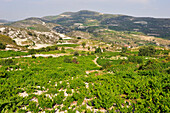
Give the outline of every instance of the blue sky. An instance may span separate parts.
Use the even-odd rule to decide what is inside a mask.
[[[116,14],[122,14],[134,16],[140,17],[139,16],[151,17],[166,18],[170,18],[170,0],[0,0],[0,19],[15,20],[19,20],[24,19],[30,17],[40,17],[52,15],[57,15],[64,12],[69,11],[89,10],[96,11],[103,13]]]

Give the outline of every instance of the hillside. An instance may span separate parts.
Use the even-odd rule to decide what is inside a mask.
[[[113,48],[111,44],[85,39],[78,39],[80,44],[85,41],[88,42],[83,48],[81,45],[61,45],[34,50],[27,52],[0,51],[0,84],[1,82],[0,91],[0,111],[3,113],[9,113],[13,112],[20,113],[36,113],[40,112],[57,113],[97,113],[132,112],[157,112],[157,111],[169,113],[169,87],[170,71],[169,64],[170,66],[169,50],[160,49],[155,50],[154,46],[142,47],[133,52],[131,48],[125,50],[120,48],[116,51],[108,51]]]
[[[82,38],[102,41],[123,46],[136,47],[146,45],[152,45],[166,47],[170,47],[170,41],[165,39],[169,39],[170,25],[170,19],[153,18],[141,17],[135,17],[124,15],[103,14],[98,12],[91,11],[85,10],[77,12],[66,12],[56,16],[48,16],[40,18],[28,18],[24,20],[14,22],[6,24],[7,30],[1,34],[7,35],[14,39],[18,45],[27,46],[38,44],[55,44],[59,42],[60,36],[67,35],[64,37]],[[147,36],[149,35],[155,35],[153,36]],[[160,38],[154,38],[156,37],[162,37]],[[64,43],[67,41],[63,41]]]
[[[13,41],[10,37],[3,35],[0,34],[0,42],[4,44],[7,44],[16,45],[15,41]]]
[[[92,29],[90,26],[93,26],[103,28],[108,28],[112,30],[121,31],[134,31],[141,32],[145,34],[150,36],[154,36],[163,38],[170,39],[170,19],[168,18],[159,18],[141,17],[135,17],[124,15],[105,14],[100,13],[86,10],[81,10],[83,11],[75,12],[68,12],[55,16],[51,16],[43,17],[42,19],[51,23],[54,23],[62,25],[64,27],[70,28],[70,30],[84,30],[88,31]]]
[[[114,30],[119,31],[130,31],[141,32],[149,36],[153,36],[168,39],[169,41],[170,37],[170,19],[168,18],[160,18],[140,17],[135,17],[124,15],[105,14],[97,12],[85,10],[80,10],[82,11],[74,12],[66,12],[59,15],[53,16],[48,16],[40,18],[30,18],[23,20],[7,24],[8,25],[16,27],[24,28],[41,31],[48,31],[51,29],[55,30],[58,32],[62,33],[66,33],[70,32],[74,30],[84,31],[88,32],[93,31],[93,28],[98,28]]]
[[[26,45],[41,44],[52,44],[56,43],[56,42],[59,38],[60,37],[59,34],[58,34],[54,32],[42,32],[34,30],[27,29],[21,28],[12,27],[4,26],[0,26],[0,32],[1,34],[9,36],[11,38],[16,41],[17,45],[25,46]]]
[[[74,37],[81,37],[81,38],[97,40],[103,41],[108,43],[117,44],[117,45],[135,47],[147,45],[152,45],[166,47],[170,47],[170,40],[166,40],[161,38],[156,38],[152,36],[148,36],[138,32],[129,32],[123,31],[119,32],[114,30],[104,29],[95,29],[94,31],[89,33],[80,31],[75,31],[68,33],[69,36]]]
[[[10,37],[13,41],[14,39],[17,45],[29,47],[30,46],[38,46],[34,48],[36,48],[49,46],[62,43],[70,43],[75,42],[74,40],[79,39],[77,38],[86,39],[96,40],[100,41],[113,44],[114,45],[127,46],[132,48],[135,47],[146,45],[151,45],[160,46],[164,47],[169,48],[170,44],[170,41],[168,40],[163,39],[145,35],[145,34],[138,32],[137,32],[117,31],[108,29],[105,29],[97,27],[91,27],[91,31],[89,26],[89,32],[82,30],[72,30],[66,33],[64,31],[66,30],[61,26],[60,26],[60,33],[58,30],[58,32],[54,29],[55,27],[52,29],[51,28],[56,24],[46,23],[44,22],[42,26],[48,26],[48,25],[52,27],[47,27],[50,29],[46,31],[32,29],[24,28],[25,27],[20,28],[7,26],[0,26],[0,34],[6,35]],[[27,24],[33,26],[38,25],[36,24]],[[26,24],[22,24],[23,27]],[[73,41],[69,41],[70,39],[73,40]],[[59,28],[59,27],[57,24],[58,28]],[[63,32],[61,32],[62,31],[63,29]]]

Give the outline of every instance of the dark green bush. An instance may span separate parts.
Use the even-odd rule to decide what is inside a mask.
[[[96,47],[95,53],[102,53],[101,48],[99,46],[97,49]]]
[[[74,56],[79,56],[79,55],[78,51],[75,51],[74,54]]]
[[[32,57],[32,59],[35,59],[36,58],[33,54]]]
[[[137,63],[141,64],[139,63],[143,63],[143,58],[142,57],[134,56],[129,56],[128,59],[129,62]]]
[[[0,42],[0,49],[5,49],[6,48],[6,44],[5,46],[4,44]]]
[[[0,65],[6,66],[10,65],[14,65],[16,63],[11,59],[7,59],[3,60],[0,60]]]
[[[71,58],[67,57],[65,57],[64,60],[65,63],[72,63],[72,62]]]
[[[157,50],[153,47],[155,46],[143,46],[145,47],[141,47],[139,50],[138,56],[151,56],[155,55],[156,51]]]
[[[127,49],[127,47],[122,47],[122,53],[126,53]]]

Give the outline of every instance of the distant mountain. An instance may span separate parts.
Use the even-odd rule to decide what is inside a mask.
[[[23,28],[25,28],[29,30],[30,29],[31,30],[35,30],[45,32],[47,31],[48,32],[53,28],[59,25],[56,25],[58,24],[48,22],[45,20],[41,18],[37,18],[31,17],[33,18],[28,18],[24,20],[14,22],[7,24],[6,25],[14,27]]]
[[[2,19],[0,19],[0,23],[3,24],[11,22],[11,21],[6,20]]]
[[[84,10],[80,10],[82,11],[74,12],[66,12],[59,15],[53,16],[47,16],[40,18],[29,18],[24,20],[11,23],[10,26],[25,28],[34,30],[45,31],[55,30],[55,31],[66,34],[73,31],[81,31],[95,34],[97,30],[103,29],[107,29],[119,31],[141,32],[146,35],[164,38],[170,40],[170,18],[160,18],[140,17],[136,17],[124,15],[106,14],[101,13],[92,11]]]
[[[121,31],[135,31],[145,33],[143,34],[170,39],[170,18],[159,18],[141,17],[135,17],[124,15],[105,14],[100,13],[86,10],[81,10],[83,11],[75,12],[69,12],[63,13],[59,15],[55,16],[49,16],[41,18],[44,19],[49,22],[59,24],[66,27],[70,28],[74,28],[77,30],[81,30],[88,31],[93,29],[93,27],[103,28],[107,28],[112,30]],[[75,26],[77,25],[78,27],[76,28]]]

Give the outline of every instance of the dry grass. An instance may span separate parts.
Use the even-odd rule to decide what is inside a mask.
[[[7,44],[16,45],[16,44],[10,37],[3,35],[0,34],[0,42],[4,44]]]

